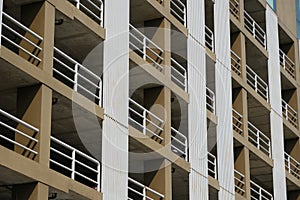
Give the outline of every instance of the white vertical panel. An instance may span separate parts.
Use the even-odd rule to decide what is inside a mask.
[[[216,112],[218,117],[217,134],[218,179],[220,186],[219,199],[234,199],[234,165],[233,142],[232,119],[232,87],[231,82],[230,59],[230,29],[229,6],[229,0],[217,0],[215,3],[215,8],[214,12],[215,16],[215,51],[217,59],[216,66]]]
[[[286,185],[285,174],[284,151],[284,139],[282,115],[281,106],[281,90],[277,88],[281,88],[280,75],[279,45],[278,28],[278,20],[276,15],[272,9],[269,5],[267,5],[266,14],[266,21],[267,43],[268,50],[269,54],[268,65],[269,92],[270,97],[271,111],[270,118],[272,150],[272,157],[274,160],[273,177],[274,199],[286,200]]]
[[[188,78],[188,89],[190,96],[190,102],[188,106],[188,116],[189,142],[190,140],[189,149],[189,160],[191,164],[190,183],[189,182],[190,187],[189,191],[191,200],[204,200],[208,199],[208,190],[207,147],[207,140],[206,117],[206,58],[204,37],[205,27],[205,11],[204,0],[191,0],[187,2],[187,15],[188,13],[187,22],[189,31],[188,42]]]
[[[106,39],[104,45],[104,57],[103,80],[103,105],[105,114],[105,118],[103,122],[102,158],[102,184],[103,200],[114,200],[127,199],[128,171],[128,103],[129,81],[129,56],[128,52],[129,48],[129,37],[128,33],[129,29],[129,0],[109,0],[105,2],[105,19]]]

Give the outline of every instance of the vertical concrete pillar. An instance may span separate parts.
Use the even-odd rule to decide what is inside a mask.
[[[266,12],[266,25],[267,45],[269,54],[268,65],[269,94],[269,96],[271,107],[270,120],[271,134],[272,156],[274,162],[273,173],[273,177],[274,199],[286,200],[286,186],[284,152],[284,141],[283,124],[281,106],[281,91],[277,88],[281,88],[280,75],[279,47],[278,26],[278,20],[276,14],[269,5],[267,5]]]
[[[129,0],[111,0],[105,2],[105,8],[104,27],[106,30],[106,37],[104,43],[104,53],[103,57],[104,61],[103,66],[103,101],[104,115],[102,141],[102,179],[101,190],[103,193],[103,200],[114,200],[127,199],[128,173],[128,114],[129,80],[129,18],[130,4]]]
[[[188,115],[189,161],[191,165],[191,171],[189,177],[189,192],[191,200],[204,200],[208,199],[208,181],[207,146],[207,130],[206,126],[207,122],[206,114],[206,61],[205,38],[205,0],[191,0],[187,2],[187,24],[189,32],[187,43],[188,77],[188,89],[190,97],[190,101],[188,107]]]

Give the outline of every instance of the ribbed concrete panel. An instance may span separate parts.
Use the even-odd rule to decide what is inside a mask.
[[[269,54],[268,67],[269,90],[271,109],[270,119],[271,125],[272,156],[274,160],[273,176],[274,194],[274,199],[286,200],[286,183],[285,174],[284,151],[284,142],[283,123],[281,115],[281,91],[277,88],[281,88],[280,77],[280,73],[279,46],[278,27],[278,23],[277,16],[269,5],[267,5],[266,12],[266,21],[267,43],[268,50]]]
[[[189,142],[190,140],[189,149],[189,160],[191,164],[192,171],[197,171],[190,174],[190,195],[192,200],[201,200],[208,195],[207,168],[207,141],[206,118],[206,102],[205,69],[205,49],[197,42],[190,36],[188,39],[188,78],[188,90],[190,94],[190,102],[188,106],[188,116]],[[203,192],[199,193],[200,189]],[[206,181],[202,180],[206,178]]]
[[[103,122],[102,159],[102,184],[103,200],[114,200],[127,199],[128,163],[128,104],[129,80],[129,56],[128,52],[129,46],[129,37],[128,33],[129,29],[129,0],[110,0],[105,2],[105,16],[106,40],[104,44],[103,92],[103,105],[105,114],[105,118]]]
[[[189,118],[189,137],[190,141],[189,148],[189,159],[192,168],[203,175],[207,176],[207,141],[206,118],[206,97],[205,74],[205,51],[196,41],[189,37],[188,42],[188,57],[189,61],[188,66],[189,82],[188,87],[190,95],[190,101],[188,109],[189,111],[188,120]]]
[[[281,88],[280,77],[280,70],[279,49],[278,23],[277,16],[269,5],[267,5],[266,14],[266,26],[267,42],[267,46],[269,55],[268,64],[269,88],[270,102],[272,109],[276,112],[281,116],[282,111],[281,104],[281,92],[282,91],[277,88]]]
[[[205,6],[205,0],[189,0],[191,1],[187,1],[187,24],[189,32],[190,35],[196,40],[204,47],[205,47]]]
[[[233,143],[232,118],[232,96],[230,62],[230,39],[229,0],[215,1],[215,50],[217,59],[216,68],[216,111],[218,119],[217,132],[218,176],[220,186],[219,199],[234,199],[234,166]]]
[[[192,169],[190,173],[190,198],[188,199],[193,200],[207,200],[208,198],[208,181],[207,177],[205,177],[198,173]]]

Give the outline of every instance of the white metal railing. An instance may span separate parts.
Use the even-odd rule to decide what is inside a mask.
[[[171,0],[170,2],[171,10],[171,14],[175,16],[185,27],[186,25],[186,7],[184,3],[183,4],[181,0]]]
[[[300,179],[300,164],[297,160],[287,153],[285,151],[285,166],[287,171],[298,179]]]
[[[8,113],[0,109],[0,117],[2,118],[0,121],[0,126],[4,128],[6,130],[2,130],[0,134],[0,138],[4,141],[10,145],[7,146],[13,145],[22,149],[22,153],[20,152],[23,156],[29,157],[32,153],[34,158],[38,153],[36,150],[34,150],[38,142],[39,141],[35,138],[39,132],[39,129]],[[18,127],[20,125],[22,126],[18,128],[16,128],[10,124],[12,123],[10,122],[17,123]],[[16,137],[20,137],[17,140]]]
[[[171,58],[171,77],[172,81],[173,81],[181,88],[186,91],[187,91],[187,72],[185,68],[179,63],[175,60],[176,59]]]
[[[103,1],[101,0],[68,0],[72,3],[80,10],[84,13],[90,17],[99,24],[103,27]]]
[[[58,79],[65,83],[75,90],[88,98],[92,100],[96,103],[101,106],[102,95],[102,81],[100,77],[82,65],[60,50],[54,47],[54,68],[53,66],[54,75],[56,74]]]
[[[253,123],[248,122],[248,134],[249,138],[248,138],[251,143],[257,147],[257,148],[270,157],[271,157],[271,146],[270,139],[258,129],[252,124]]]
[[[94,188],[100,191],[100,187],[101,179],[100,181],[101,170],[101,166],[99,161],[78,150],[63,142],[51,136],[50,157],[50,165],[52,169],[70,177],[71,179],[79,181],[84,184]],[[66,171],[69,173],[62,173]]]
[[[284,70],[286,70],[294,79],[295,77],[295,63],[280,49],[279,48],[280,62],[280,63]]]
[[[214,52],[214,33],[208,28],[210,27],[205,26],[205,43],[208,48],[213,52]]]
[[[232,71],[233,71],[238,75],[240,76],[241,74],[241,59],[235,52],[231,50],[231,67]]]
[[[151,188],[146,186],[139,182],[129,177],[128,178],[128,200],[134,200],[138,199],[149,200],[159,199],[163,200],[164,199],[164,195],[158,192]]]
[[[2,31],[1,35],[2,41],[1,43],[8,48],[13,51],[20,55],[22,55],[23,53],[25,59],[26,59],[33,64],[37,66],[39,65],[41,61],[40,54],[42,50],[41,44],[43,40],[43,38],[39,35],[19,22],[9,15],[4,12],[2,12]]]
[[[229,7],[230,11],[233,15],[235,18],[239,19],[240,12],[239,5],[239,0],[230,0],[229,3]]]
[[[243,118],[241,114],[239,113],[234,109],[232,110],[232,114],[233,130],[235,130],[237,133],[242,134],[243,132]]]
[[[284,118],[291,123],[294,127],[298,127],[298,121],[297,112],[286,102],[282,99],[282,112],[283,118]]]
[[[164,125],[164,121],[154,114],[146,109],[135,101],[130,98],[129,99],[129,122],[131,122],[131,125],[141,131],[144,135],[148,135],[149,136],[156,141],[159,140],[159,143],[163,141],[163,137],[160,136],[164,129],[163,127]]]
[[[163,68],[161,64],[162,63],[164,59],[163,59],[162,55],[164,52],[164,50],[160,48],[160,47],[147,37],[141,32],[132,25],[130,23],[129,28],[130,29],[129,36],[129,40],[130,48],[140,55],[144,60],[149,62],[153,64],[155,68],[156,68],[162,72]]]
[[[182,157],[187,161],[188,159],[188,154],[187,156],[188,148],[188,144],[187,137],[183,134],[177,130],[175,128],[171,127],[171,150],[176,154]]]
[[[244,12],[244,17],[245,15],[244,22],[246,28],[260,44],[262,44],[265,49],[266,47],[266,35],[264,30],[260,27],[258,23],[256,23],[254,19],[245,11]]]
[[[208,174],[215,179],[217,179],[217,163],[216,156],[212,154],[209,151],[208,153]]]
[[[243,196],[245,193],[245,176],[240,172],[236,170],[234,170],[234,175],[235,187],[235,191]]]
[[[273,200],[273,198],[272,194],[271,194],[260,186],[252,181],[250,181],[250,191],[251,199],[258,200]]]
[[[206,106],[208,110],[215,114],[215,95],[213,91],[207,87],[206,88]]]
[[[246,68],[247,78],[247,82],[249,86],[250,86],[260,95],[268,102],[268,87],[267,82],[266,84],[262,78],[260,78],[247,64]]]

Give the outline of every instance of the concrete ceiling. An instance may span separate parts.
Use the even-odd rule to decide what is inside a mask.
[[[144,21],[147,21],[160,18],[163,16],[155,9],[145,0],[131,0],[130,3],[130,23],[136,25],[140,24],[139,25],[143,26]],[[144,12],[141,12],[142,11]]]

